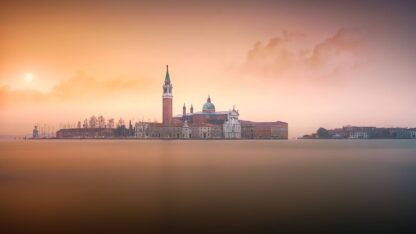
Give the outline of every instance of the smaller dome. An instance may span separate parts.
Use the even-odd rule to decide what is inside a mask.
[[[203,105],[202,111],[208,113],[215,112],[215,106],[211,101],[210,97],[208,96],[207,102]]]

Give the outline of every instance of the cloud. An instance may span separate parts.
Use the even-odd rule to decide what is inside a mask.
[[[43,93],[36,90],[15,90],[11,89],[7,86],[0,87],[0,108],[4,108],[9,106],[37,104],[42,103],[47,103],[53,101],[69,101],[82,99],[85,101],[93,101],[98,98],[103,99],[109,99],[123,93],[137,92],[139,90],[144,90],[150,82],[146,80],[130,79],[121,77],[108,79],[97,79],[93,77],[85,75],[84,73],[78,73],[78,74],[65,80],[61,81],[56,85],[48,93]]]
[[[264,75],[269,75],[278,72],[280,75],[292,69],[293,67],[301,62],[306,52],[298,49],[293,46],[297,40],[304,38],[304,35],[301,33],[283,31],[281,36],[275,37],[269,40],[269,42],[265,44],[261,42],[257,42],[254,46],[248,53],[246,62],[245,66],[249,71],[253,72],[258,72]]]
[[[366,30],[355,28],[341,28],[332,36],[309,47],[306,46],[306,37],[303,33],[283,31],[280,36],[275,37],[271,39],[266,43],[256,42],[252,49],[248,51],[246,60],[243,66],[243,71],[252,74],[259,75],[262,77],[269,77],[282,79],[286,78],[307,77],[316,78],[329,77],[333,78],[339,74],[350,69],[355,69],[366,62]]]
[[[321,69],[328,74],[339,72],[343,70],[350,69],[365,63],[366,39],[366,34],[363,29],[351,28],[341,28],[335,35],[316,45],[310,58],[309,59],[311,66],[316,69]]]
[[[0,108],[2,109],[7,106],[16,105],[24,103],[42,102],[47,100],[47,95],[46,95],[34,90],[13,90],[11,89],[7,86],[2,86],[4,87],[0,87]]]

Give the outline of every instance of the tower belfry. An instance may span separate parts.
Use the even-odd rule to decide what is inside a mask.
[[[172,89],[173,87],[170,78],[168,67],[168,65],[166,65],[166,73],[163,88],[163,123],[164,125],[168,125],[172,120],[172,100],[173,98],[172,93]]]

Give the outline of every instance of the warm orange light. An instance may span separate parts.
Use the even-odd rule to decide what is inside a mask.
[[[32,82],[33,78],[33,74],[29,72],[27,73],[26,73],[24,78],[27,83],[28,81],[28,83]]]

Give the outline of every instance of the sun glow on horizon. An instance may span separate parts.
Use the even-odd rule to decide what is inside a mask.
[[[27,83],[31,83],[33,80],[33,74],[29,72],[25,74],[24,79]]]

